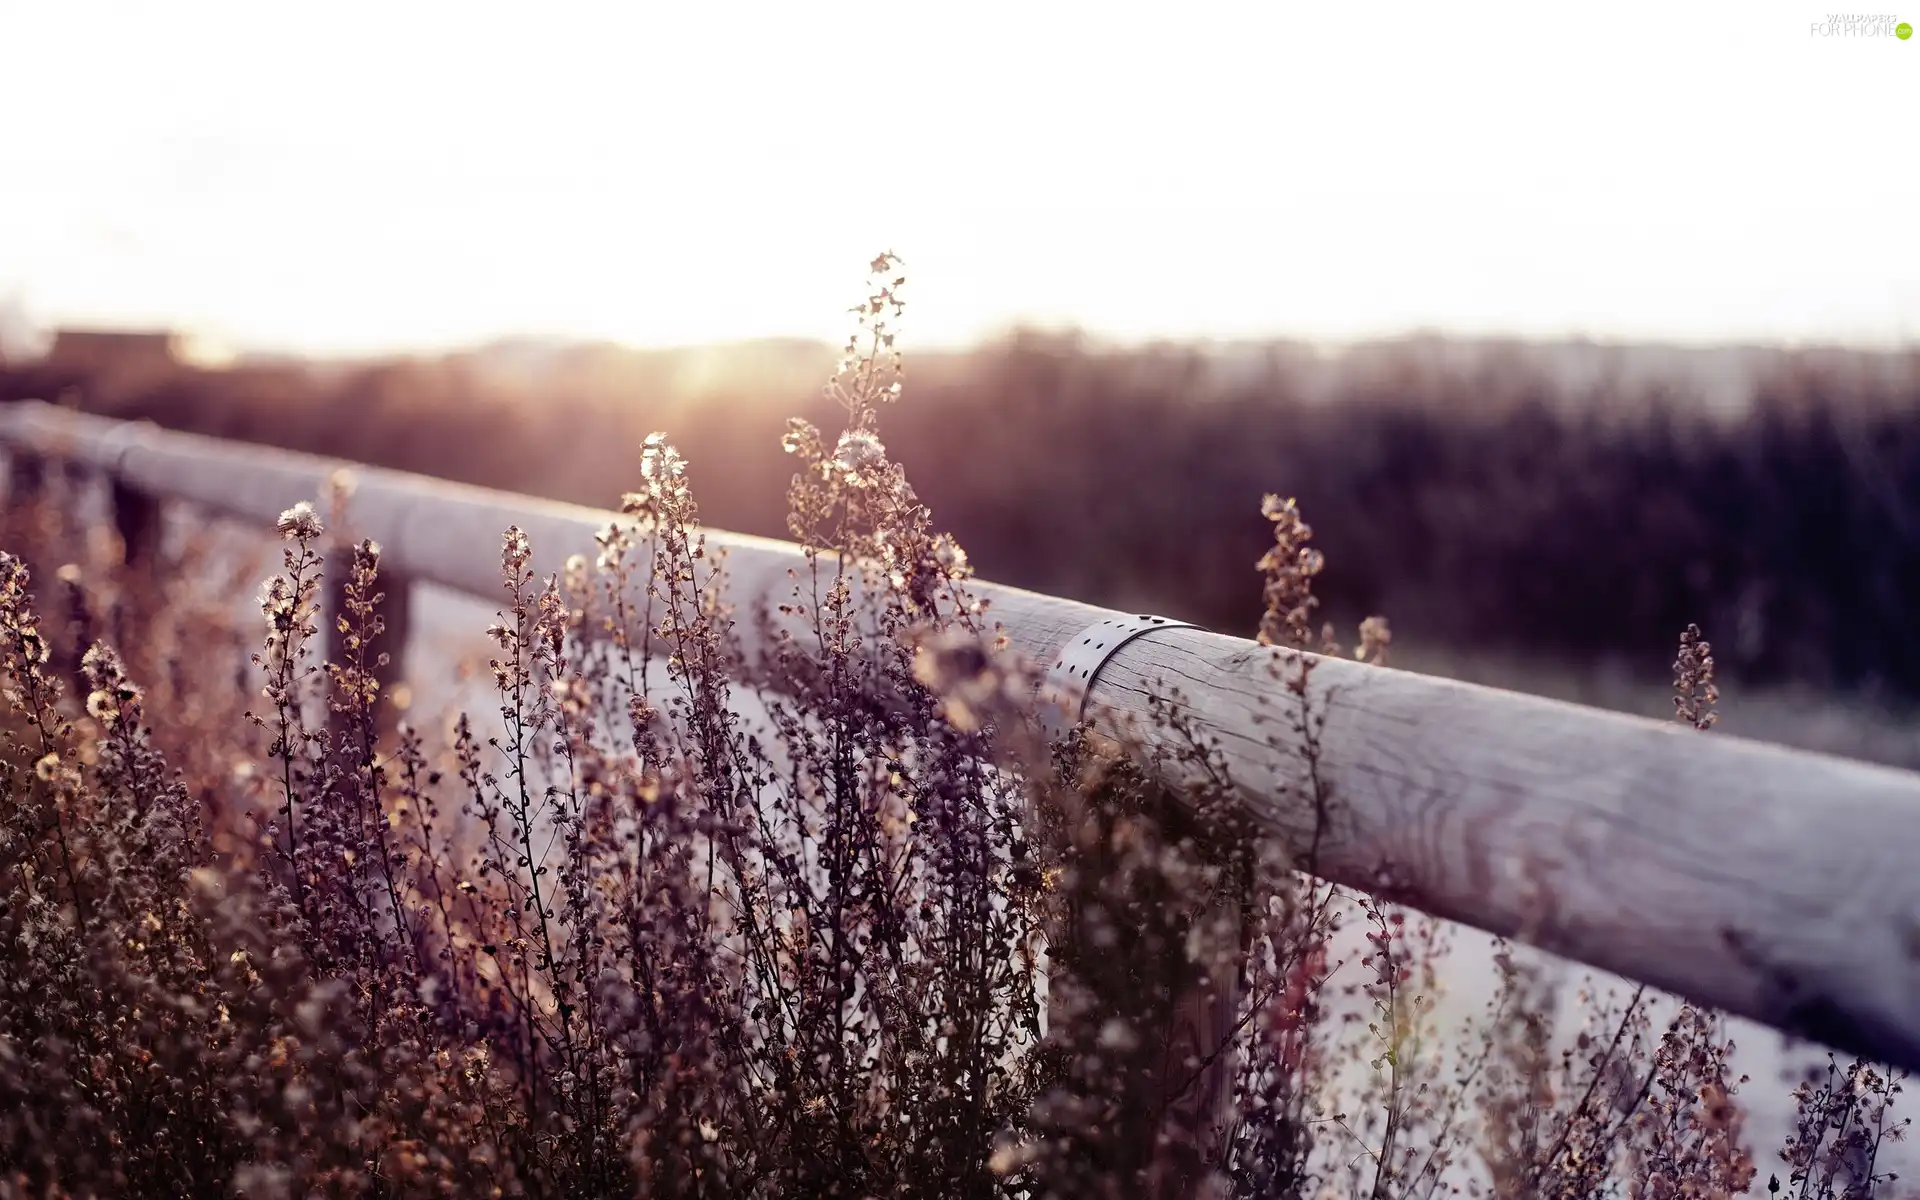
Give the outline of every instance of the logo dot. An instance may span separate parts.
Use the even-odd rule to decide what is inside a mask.
[[[1897,38],[1901,40],[1908,40],[1912,35],[1912,27],[1910,23],[1902,22],[1896,26],[1894,31]]]

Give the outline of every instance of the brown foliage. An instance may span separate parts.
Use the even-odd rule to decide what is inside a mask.
[[[41,1196],[1430,1196],[1455,1188],[1497,1196],[1733,1195],[1754,1183],[1722,1027],[1685,1007],[1656,1039],[1645,994],[1588,1001],[1589,1029],[1559,1038],[1546,985],[1508,957],[1490,1025],[1445,1039],[1432,1017],[1445,931],[1431,919],[1315,879],[1315,843],[1280,847],[1247,826],[1219,755],[1185,728],[1177,691],[1155,698],[1168,749],[1155,758],[1080,730],[1051,745],[1034,736],[1031,667],[1003,656],[957,541],[942,533],[880,436],[879,409],[898,395],[899,265],[883,255],[829,396],[844,417],[833,443],[806,419],[788,427],[787,518],[809,564],[773,610],[734,614],[718,601],[725,564],[704,545],[685,457],[651,436],[597,561],[538,578],[524,533],[504,530],[492,676],[499,718],[460,716],[443,746],[413,728],[381,736],[382,552],[301,504],[280,518],[281,563],[260,595],[259,648],[237,682],[246,637],[223,613],[233,587],[200,544],[146,576],[58,504],[6,511],[0,570],[0,1195]],[[1271,646],[1276,750],[1299,757],[1298,802],[1327,822],[1340,802],[1317,768],[1324,714],[1309,702],[1319,557],[1296,505],[1271,502],[1262,639]],[[1789,1160],[1800,1196],[1867,1195],[1897,1081],[1858,1063],[1806,1088]],[[1711,648],[1689,627],[1676,666],[1676,715],[1704,730],[1715,699]],[[749,660],[735,631],[744,619],[785,631],[765,659]],[[1363,928],[1357,980],[1340,977],[1342,926]],[[1355,654],[1377,662],[1389,641],[1384,620],[1367,620]],[[321,620],[338,622],[340,662],[318,661]],[[320,612],[326,569],[344,572],[337,611]],[[40,604],[30,587],[51,562],[62,587]]]

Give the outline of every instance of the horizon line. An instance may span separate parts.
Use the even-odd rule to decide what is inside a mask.
[[[1920,335],[1870,337],[1749,335],[1637,335],[1570,330],[1562,333],[1453,329],[1429,324],[1336,337],[1284,332],[1218,334],[1113,334],[1082,324],[1036,321],[1011,322],[964,337],[917,339],[902,354],[964,355],[989,350],[1025,338],[1071,342],[1098,351],[1190,350],[1204,352],[1288,348],[1330,357],[1365,348],[1420,343],[1494,347],[1635,350],[1785,352],[1835,351],[1896,356],[1920,352]],[[161,335],[188,339],[231,356],[235,362],[288,359],[319,364],[446,358],[520,344],[558,350],[599,348],[639,354],[720,352],[779,346],[813,346],[832,354],[840,348],[839,340],[811,333],[768,333],[666,342],[654,342],[601,335],[534,331],[485,334],[465,339],[322,348],[279,342],[230,340],[192,323],[81,321],[36,324],[30,336],[39,351],[17,361],[29,362],[46,355],[58,333]],[[0,344],[0,360],[12,358]]]

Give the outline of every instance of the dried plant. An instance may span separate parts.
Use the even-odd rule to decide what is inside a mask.
[[[1038,671],[1010,656],[957,541],[940,531],[881,436],[881,413],[904,392],[897,346],[904,274],[892,254],[877,257],[845,356],[825,392],[844,428],[789,425],[788,528],[805,553],[787,591],[750,613],[728,606],[726,558],[702,536],[688,461],[663,434],[649,437],[597,555],[543,576],[525,531],[505,529],[490,673],[497,708],[451,719],[445,738],[379,720],[388,657],[383,550],[351,535],[352,488],[286,511],[254,638],[228,618],[232,575],[201,531],[144,574],[60,502],[8,507],[0,566],[0,1196],[1323,1197],[1732,1195],[1755,1182],[1719,1018],[1684,1006],[1656,1037],[1652,996],[1583,993],[1584,1026],[1562,1038],[1547,977],[1503,951],[1487,1026],[1449,1039],[1434,1019],[1448,931],[1393,902],[1393,864],[1381,864],[1380,897],[1329,886],[1314,871],[1343,814],[1322,762],[1329,695],[1314,672],[1337,640],[1314,620],[1322,561],[1297,503],[1266,499],[1275,542],[1262,561],[1272,750],[1293,763],[1288,803],[1303,821],[1283,840],[1251,823],[1225,760],[1164,683],[1148,698],[1152,737],[1088,721],[1049,742],[1033,720]],[[1786,1151],[1798,1196],[1862,1196],[1887,1182],[1874,1155],[1905,1128],[1888,1114],[1898,1077],[1837,1063],[1801,1092],[1801,1127]],[[1711,647],[1690,626],[1675,666],[1676,718],[1706,730],[1716,701]],[[1380,664],[1392,637],[1378,616],[1360,623],[1354,658]],[[35,576],[59,584],[36,608]]]
[[[1689,625],[1681,636],[1678,655],[1673,665],[1675,718],[1703,731],[1711,728],[1719,719],[1714,707],[1720,697],[1714,679],[1714,661],[1710,644],[1703,639],[1698,625]]]

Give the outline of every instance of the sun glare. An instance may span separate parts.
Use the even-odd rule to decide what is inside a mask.
[[[701,10],[339,5],[312,11],[208,3],[158,10],[80,4],[0,6],[0,35],[12,48],[0,108],[11,115],[0,192],[0,296],[20,295],[39,321],[186,325],[236,343],[328,352],[438,346],[525,333],[661,344],[767,335],[831,336],[849,264],[891,244],[915,264],[917,344],[958,343],[1021,321],[1079,325],[1113,337],[1289,335],[1338,339],[1420,328],[1549,336],[1899,340],[1920,327],[1920,240],[1893,235],[1920,205],[1916,165],[1889,125],[1918,98],[1911,44],[1823,41],[1788,4],[1614,7],[1605,19],[1537,7],[1491,6],[1466,14],[1390,5],[1355,13],[1222,3],[1158,15],[1096,6]]]

